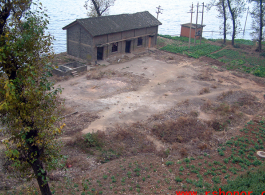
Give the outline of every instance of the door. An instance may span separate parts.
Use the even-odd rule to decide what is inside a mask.
[[[97,50],[97,60],[103,60],[103,53],[104,47],[98,47]]]
[[[131,43],[131,41],[126,41],[126,45],[125,50],[126,53],[130,53]]]
[[[150,49],[151,45],[151,37],[149,37],[149,42],[148,46]]]

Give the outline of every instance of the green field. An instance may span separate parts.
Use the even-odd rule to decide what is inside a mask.
[[[248,51],[249,48],[245,49],[241,49],[241,47],[246,46],[255,47],[254,42],[250,40],[238,39],[235,40],[235,47],[232,49],[227,49],[223,44],[216,45],[216,42],[221,42],[221,39],[208,39],[210,40],[203,39],[202,44],[198,44],[199,40],[196,41],[197,45],[194,45],[194,39],[191,40],[191,46],[189,47],[188,43],[190,38],[184,37],[172,37],[168,35],[160,35],[161,37],[176,41],[161,48],[160,49],[164,51],[186,55],[190,57],[197,58],[204,56],[212,58],[224,63],[224,67],[228,70],[236,70],[234,69],[240,70],[244,72],[252,74],[259,77],[265,77],[265,53],[261,53],[257,58],[257,55],[253,56]]]

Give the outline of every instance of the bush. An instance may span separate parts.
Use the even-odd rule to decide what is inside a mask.
[[[212,190],[216,190],[218,191],[220,187],[222,190],[223,191],[245,191],[245,192],[249,191],[253,191],[252,195],[260,195],[264,191],[265,175],[265,169],[264,167],[254,172],[248,172],[245,174],[238,177],[233,181],[229,181],[227,185],[219,186]]]
[[[175,163],[171,161],[167,161],[166,164],[167,166],[172,165]]]
[[[182,180],[179,176],[175,178],[175,181],[178,182],[182,182],[183,180],[183,178]]]
[[[102,132],[99,131],[95,133],[87,133],[84,137],[86,144],[87,142],[88,147],[102,147],[104,142],[103,140],[105,136],[106,135]]]

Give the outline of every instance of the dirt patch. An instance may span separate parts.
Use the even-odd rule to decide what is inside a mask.
[[[91,122],[97,120],[95,119],[99,119],[99,116],[95,114],[87,113],[78,113],[70,116],[65,117],[65,118],[60,122],[65,124],[65,126],[63,129],[63,135],[66,136],[72,136],[76,134],[78,132],[80,132],[89,125],[90,125]]]
[[[207,63],[209,65],[218,66],[222,66],[226,64],[215,59],[210,58],[205,56],[201,57],[199,60],[203,63]]]

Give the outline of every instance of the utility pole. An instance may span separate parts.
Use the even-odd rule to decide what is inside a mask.
[[[192,4],[191,11],[187,13],[191,13],[191,17],[190,26],[189,41],[189,48],[190,48],[191,34],[192,20],[192,14],[194,13],[193,10],[193,2]]]
[[[163,9],[162,10],[160,5],[157,7],[156,8],[158,9],[156,13],[157,13],[157,20],[159,15],[161,13],[162,15],[162,12],[161,12]]]
[[[198,17],[198,15],[199,9],[198,11],[199,7],[199,3],[197,3],[197,11],[196,20],[195,33],[194,41],[194,45],[196,45],[196,41],[197,31]]]
[[[201,44],[202,35],[203,29],[203,22],[204,8],[204,1],[203,3],[202,14],[201,27],[200,40],[200,46]]]

